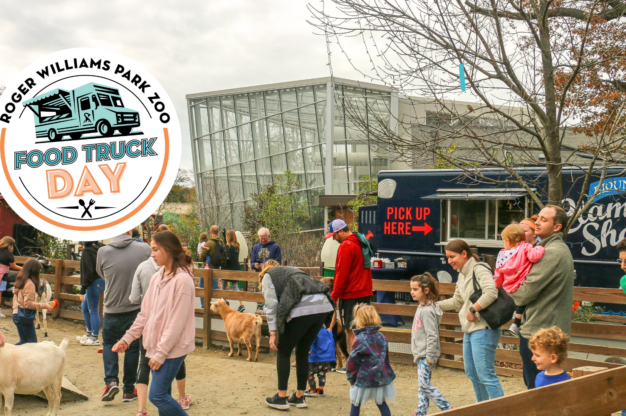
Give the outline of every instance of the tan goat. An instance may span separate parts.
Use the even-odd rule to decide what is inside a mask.
[[[241,347],[241,343],[244,342],[248,350],[248,356],[247,361],[253,361],[258,361],[259,350],[261,341],[261,334],[262,318],[253,314],[245,313],[240,313],[230,308],[224,299],[219,299],[211,303],[210,310],[214,313],[219,313],[224,321],[225,330],[230,346],[229,358],[234,355],[233,343],[236,342],[238,347],[238,356],[242,356]],[[256,354],[253,360],[252,359],[252,352],[251,341],[254,336],[256,343]]]

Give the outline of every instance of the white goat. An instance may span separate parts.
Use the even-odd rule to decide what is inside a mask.
[[[51,341],[36,343],[30,343],[19,346],[7,344],[0,350],[0,392],[4,396],[5,410],[5,416],[11,416],[14,399],[14,394],[33,395],[43,390],[48,401],[49,409],[47,416],[56,416],[60,405],[61,395],[61,387],[63,379],[63,371],[69,339],[65,338],[58,347]]]
[[[40,278],[40,294],[36,296],[36,302],[41,303],[47,303],[51,301],[52,297],[52,291],[51,287],[49,283],[45,278]],[[42,308],[42,309],[36,313],[36,328],[40,329],[39,313],[40,311],[42,315],[42,319],[44,330],[44,337],[48,337],[47,316],[48,311],[46,308]]]

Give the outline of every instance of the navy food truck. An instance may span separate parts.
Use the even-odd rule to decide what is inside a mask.
[[[489,254],[496,256],[503,246],[500,235],[503,229],[514,220],[518,222],[540,211],[526,190],[520,187],[505,187],[479,181],[466,177],[461,170],[426,170],[379,171],[378,205],[361,207],[359,217],[359,232],[374,234],[374,244],[380,257],[393,260],[402,257],[407,263],[406,277],[429,271],[442,282],[456,281],[457,274],[447,263],[444,250],[446,242],[458,238],[464,239],[482,255]],[[617,243],[626,237],[626,177],[621,169],[611,169],[609,179],[605,179],[592,207],[570,228],[566,240],[574,258],[576,274],[575,286],[619,288],[619,281],[623,273],[618,262]],[[564,206],[570,217],[582,187],[584,172],[578,169],[564,169]],[[548,184],[544,169],[517,170],[519,174],[533,182],[539,195]],[[511,179],[501,168],[484,171],[486,176],[502,179]],[[614,310],[605,308],[605,313],[626,316],[617,305],[607,305]],[[592,180],[589,193],[593,194],[598,178]]]

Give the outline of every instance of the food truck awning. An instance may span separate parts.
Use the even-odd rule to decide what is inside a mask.
[[[59,96],[63,98],[70,96],[70,92],[62,89],[54,89],[54,90],[47,92],[30,99],[23,102],[23,106],[29,106],[33,104],[40,104],[44,101],[48,101],[51,98],[55,98]]]
[[[524,189],[510,189],[478,188],[476,189],[439,189],[436,194],[430,195],[420,198],[426,200],[467,200],[471,199],[484,200],[488,199],[499,200],[508,200],[520,198],[528,195],[528,192]]]

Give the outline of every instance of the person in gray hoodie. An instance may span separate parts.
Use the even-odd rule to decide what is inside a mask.
[[[151,250],[148,244],[135,241],[132,237],[132,230],[116,237],[106,246],[98,250],[96,265],[96,273],[105,280],[104,318],[102,326],[103,356],[105,375],[104,381],[106,385],[101,400],[110,402],[119,391],[119,369],[118,354],[112,351],[112,347],[120,340],[132,325],[140,310],[141,305],[132,303],[129,298],[132,290],[133,277],[138,266],[150,257]],[[124,402],[136,400],[135,386],[139,359],[139,340],[131,344],[125,353],[123,387],[124,392],[123,397]]]
[[[439,325],[443,315],[441,308],[436,303],[439,297],[438,282],[429,272],[424,274],[413,276],[410,283],[412,299],[419,302],[413,322],[411,348],[417,368],[419,388],[418,395],[418,405],[415,416],[423,416],[427,415],[430,399],[443,411],[451,410],[450,404],[438,390],[430,383],[433,367],[437,362],[441,352],[439,336]]]

